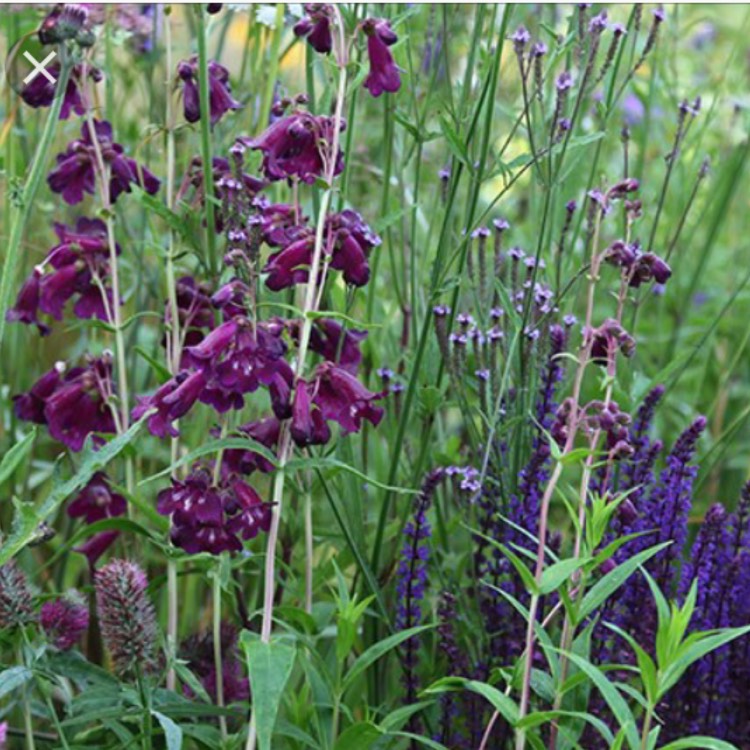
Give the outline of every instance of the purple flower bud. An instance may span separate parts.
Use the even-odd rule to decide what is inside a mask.
[[[293,31],[297,37],[305,37],[313,49],[322,54],[327,54],[331,52],[333,43],[331,29],[332,6],[321,4],[305,4],[305,11],[306,15],[294,25]]]
[[[569,71],[565,71],[556,78],[555,86],[558,92],[563,92],[567,91],[571,88],[573,84],[573,80],[572,76]]]
[[[241,103],[232,98],[229,80],[229,71],[222,65],[214,61],[208,61],[209,113],[211,125],[215,125],[228,111],[242,109]],[[177,72],[184,85],[183,93],[184,111],[185,119],[189,122],[194,123],[199,121],[201,116],[198,76],[198,59],[196,54],[188,60],[180,62],[177,67]]]

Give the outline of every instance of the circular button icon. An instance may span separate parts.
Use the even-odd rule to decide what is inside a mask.
[[[13,90],[20,95],[25,91],[31,90],[48,100],[64,92],[58,91],[61,66],[56,45],[42,45],[36,32],[31,32],[18,40],[11,49],[5,64],[6,79]]]

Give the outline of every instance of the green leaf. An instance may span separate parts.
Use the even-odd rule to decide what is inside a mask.
[[[405,494],[417,494],[419,490],[387,485],[382,483],[363,473],[351,466],[343,462],[333,458],[321,457],[294,458],[286,464],[285,470],[289,472],[312,469],[320,470],[323,469],[331,469],[346,472],[352,474],[368,484],[383,490],[394,493]]]
[[[0,699],[8,694],[16,691],[32,678],[33,674],[31,670],[23,666],[16,666],[5,670],[0,673]]]
[[[424,701],[399,707],[390,713],[381,721],[380,725],[387,733],[400,727],[414,714],[432,705],[434,701]]]
[[[441,129],[446,139],[449,148],[456,158],[469,168],[471,168],[471,164],[466,151],[466,147],[464,141],[456,130],[452,123],[449,122],[447,118],[441,116],[440,121]]]
[[[645,550],[621,563],[603,577],[587,592],[582,601],[577,614],[577,622],[580,622],[595,610],[613,593],[645,562],[671,543],[667,542]]]
[[[422,692],[429,694],[434,694],[457,690],[463,688],[482,696],[496,709],[511,726],[515,726],[518,719],[518,707],[512,699],[494,686],[478,681],[455,677],[447,677],[438,681]]]
[[[390,732],[392,736],[408,739],[432,749],[433,750],[448,750],[448,748],[440,743],[434,740],[408,732],[399,732]]]
[[[55,485],[47,497],[38,508],[31,503],[16,503],[16,514],[10,534],[0,550],[0,565],[5,563],[27,545],[33,539],[39,524],[44,521],[70,496],[85,486],[95,473],[104,469],[108,463],[118,455],[136,436],[149,414],[145,414],[142,419],[135,423],[124,433],[114,438],[97,450],[94,450],[91,438],[88,438],[81,454],[81,461],[77,472],[69,479]]]
[[[696,750],[700,749],[711,750],[739,750],[736,746],[726,741],[704,736],[691,736],[668,743],[670,744],[662,746],[661,750]]]
[[[689,666],[702,657],[728,643],[750,632],[750,625],[742,627],[732,628],[716,633],[703,636],[696,642],[683,644],[678,651],[676,660],[664,668],[664,674],[659,686],[659,699],[663,696],[680,678]]]
[[[27,434],[7,451],[0,462],[0,486],[10,478],[32,447],[36,434],[36,427],[33,427],[31,431]]]
[[[597,688],[617,720],[620,727],[625,730],[625,735],[631,750],[637,750],[639,746],[639,739],[635,719],[626,701],[601,670],[587,660],[570,651],[567,655],[570,660],[578,666],[581,671],[585,673]]]
[[[550,566],[543,571],[540,582],[539,587],[541,594],[547,594],[557,589],[578,569],[588,561],[585,559],[575,558],[560,561]]]
[[[609,728],[604,721],[588,713],[576,711],[557,710],[551,711],[536,712],[528,715],[518,722],[516,728],[521,729],[527,729],[536,727],[558,718],[564,718],[579,719],[591,724],[601,735],[610,747],[614,738]]]
[[[406,640],[428,629],[433,626],[418,626],[394,634],[376,643],[363,652],[357,659],[347,673],[342,683],[342,693],[347,690],[357,678],[366,671],[369,666],[379,659],[389,651],[399,645]]]
[[[167,750],[181,750],[182,746],[183,733],[179,725],[167,716],[157,711],[150,712],[157,720],[161,726],[164,734]]]
[[[334,750],[369,750],[377,741],[382,736],[383,732],[378,726],[370,722],[359,722],[347,728],[338,738],[334,746]]]
[[[203,456],[214,454],[221,450],[234,449],[251,451],[259,454],[273,465],[277,467],[278,463],[275,454],[262,444],[249,437],[227,437],[227,438],[212,440],[205,443],[199,447],[182,456],[167,468],[140,481],[138,485],[139,487],[172,473],[175,468],[192,463]]]
[[[274,727],[284,689],[292,671],[296,654],[295,647],[279,640],[266,643],[257,639],[257,635],[243,630],[240,641],[246,657],[253,699],[253,709],[260,750],[270,750]]]

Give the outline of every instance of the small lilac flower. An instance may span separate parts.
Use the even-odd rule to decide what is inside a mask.
[[[292,27],[296,37],[305,37],[312,48],[322,54],[329,54],[332,49],[332,37],[331,28],[332,6],[324,4],[305,4],[304,9],[306,15]]]
[[[102,78],[102,73],[96,67],[77,64],[72,69],[67,83],[59,118],[66,121],[72,113],[82,117],[86,110],[80,91],[81,83],[81,76],[85,73],[94,83],[98,83]],[[49,107],[54,100],[61,70],[60,63],[52,63],[46,68],[55,81],[50,81],[45,75],[36,75],[21,91],[21,97],[26,104],[33,108]]]
[[[334,118],[313,115],[304,111],[298,111],[288,116],[281,118],[268,127],[261,135],[255,138],[240,138],[239,140],[250,149],[263,151],[262,169],[267,178],[273,181],[287,179],[296,176],[304,182],[311,184],[324,173],[324,164],[321,149],[330,149],[334,139]],[[343,169],[343,155],[340,148],[336,158],[334,174],[339,174]],[[345,130],[345,123],[341,121],[341,130]]]
[[[48,174],[47,181],[51,190],[62,195],[63,200],[71,206],[83,201],[84,193],[94,194],[96,181],[97,159],[88,123],[83,123],[81,131],[81,139],[72,141],[64,152],[57,155],[57,166]],[[122,192],[131,192],[131,184],[140,184],[147,193],[154,194],[159,190],[160,182],[149,170],[124,155],[123,147],[112,140],[112,127],[107,121],[94,121],[94,128],[104,164],[109,173],[109,182],[110,201],[114,203]]]
[[[48,637],[56,648],[62,651],[67,651],[74,647],[88,627],[89,623],[89,612],[85,600],[79,592],[72,590],[62,597],[52,601],[48,601],[43,604],[40,611],[40,624]]]
[[[573,83],[573,78],[570,72],[566,71],[560,74],[556,80],[555,85],[556,89],[560,92],[564,92],[568,90],[572,87]]]
[[[374,406],[372,402],[381,398],[383,394],[370,392],[350,373],[332,363],[326,362],[317,367],[314,382],[314,402],[319,407],[324,418],[339,423],[344,434],[360,431],[362,418],[368,420],[376,427],[381,420],[384,412],[382,408]]]
[[[243,105],[231,96],[231,87],[229,81],[229,72],[226,67],[214,61],[208,61],[209,106],[210,120],[212,126],[216,124],[228,111],[241,109]],[[197,55],[193,55],[189,60],[181,61],[177,67],[178,75],[184,84],[183,97],[185,119],[191,123],[199,122],[201,115],[198,76],[199,65]]]
[[[398,37],[392,30],[389,21],[385,19],[368,18],[362,23],[361,27],[367,38],[367,44],[370,69],[363,85],[369,90],[373,97],[379,97],[384,91],[393,93],[399,90],[401,83],[399,70],[395,63],[389,47],[397,41]]]
[[[517,54],[521,54],[531,38],[531,36],[525,26],[521,25],[516,30],[510,37],[514,45],[514,48]]]

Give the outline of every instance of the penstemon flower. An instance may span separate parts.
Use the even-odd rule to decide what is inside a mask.
[[[393,31],[389,21],[382,19],[369,18],[362,22],[361,27],[367,39],[367,48],[370,66],[368,75],[363,84],[376,99],[384,92],[392,93],[398,91],[401,85],[401,80],[399,70],[395,63],[389,47],[396,43],[398,37]]]
[[[242,104],[231,97],[231,87],[229,81],[229,72],[226,67],[214,61],[209,61],[208,66],[209,92],[209,107],[211,126],[215,125],[228,111],[242,109]],[[198,59],[196,55],[187,60],[180,62],[177,67],[177,72],[184,85],[183,91],[184,113],[185,119],[191,123],[199,122],[201,116],[198,77]]]
[[[94,194],[95,188],[97,164],[96,152],[89,123],[84,123],[81,128],[81,138],[70,143],[65,151],[57,156],[57,166],[48,174],[47,181],[51,191],[60,194],[65,202],[71,205],[79,204],[84,199],[84,193]],[[104,164],[109,173],[109,199],[113,204],[122,192],[131,192],[131,184],[140,185],[148,194],[154,194],[159,190],[160,182],[149,170],[125,155],[123,146],[113,141],[112,125],[105,121],[93,121],[93,127]]]

